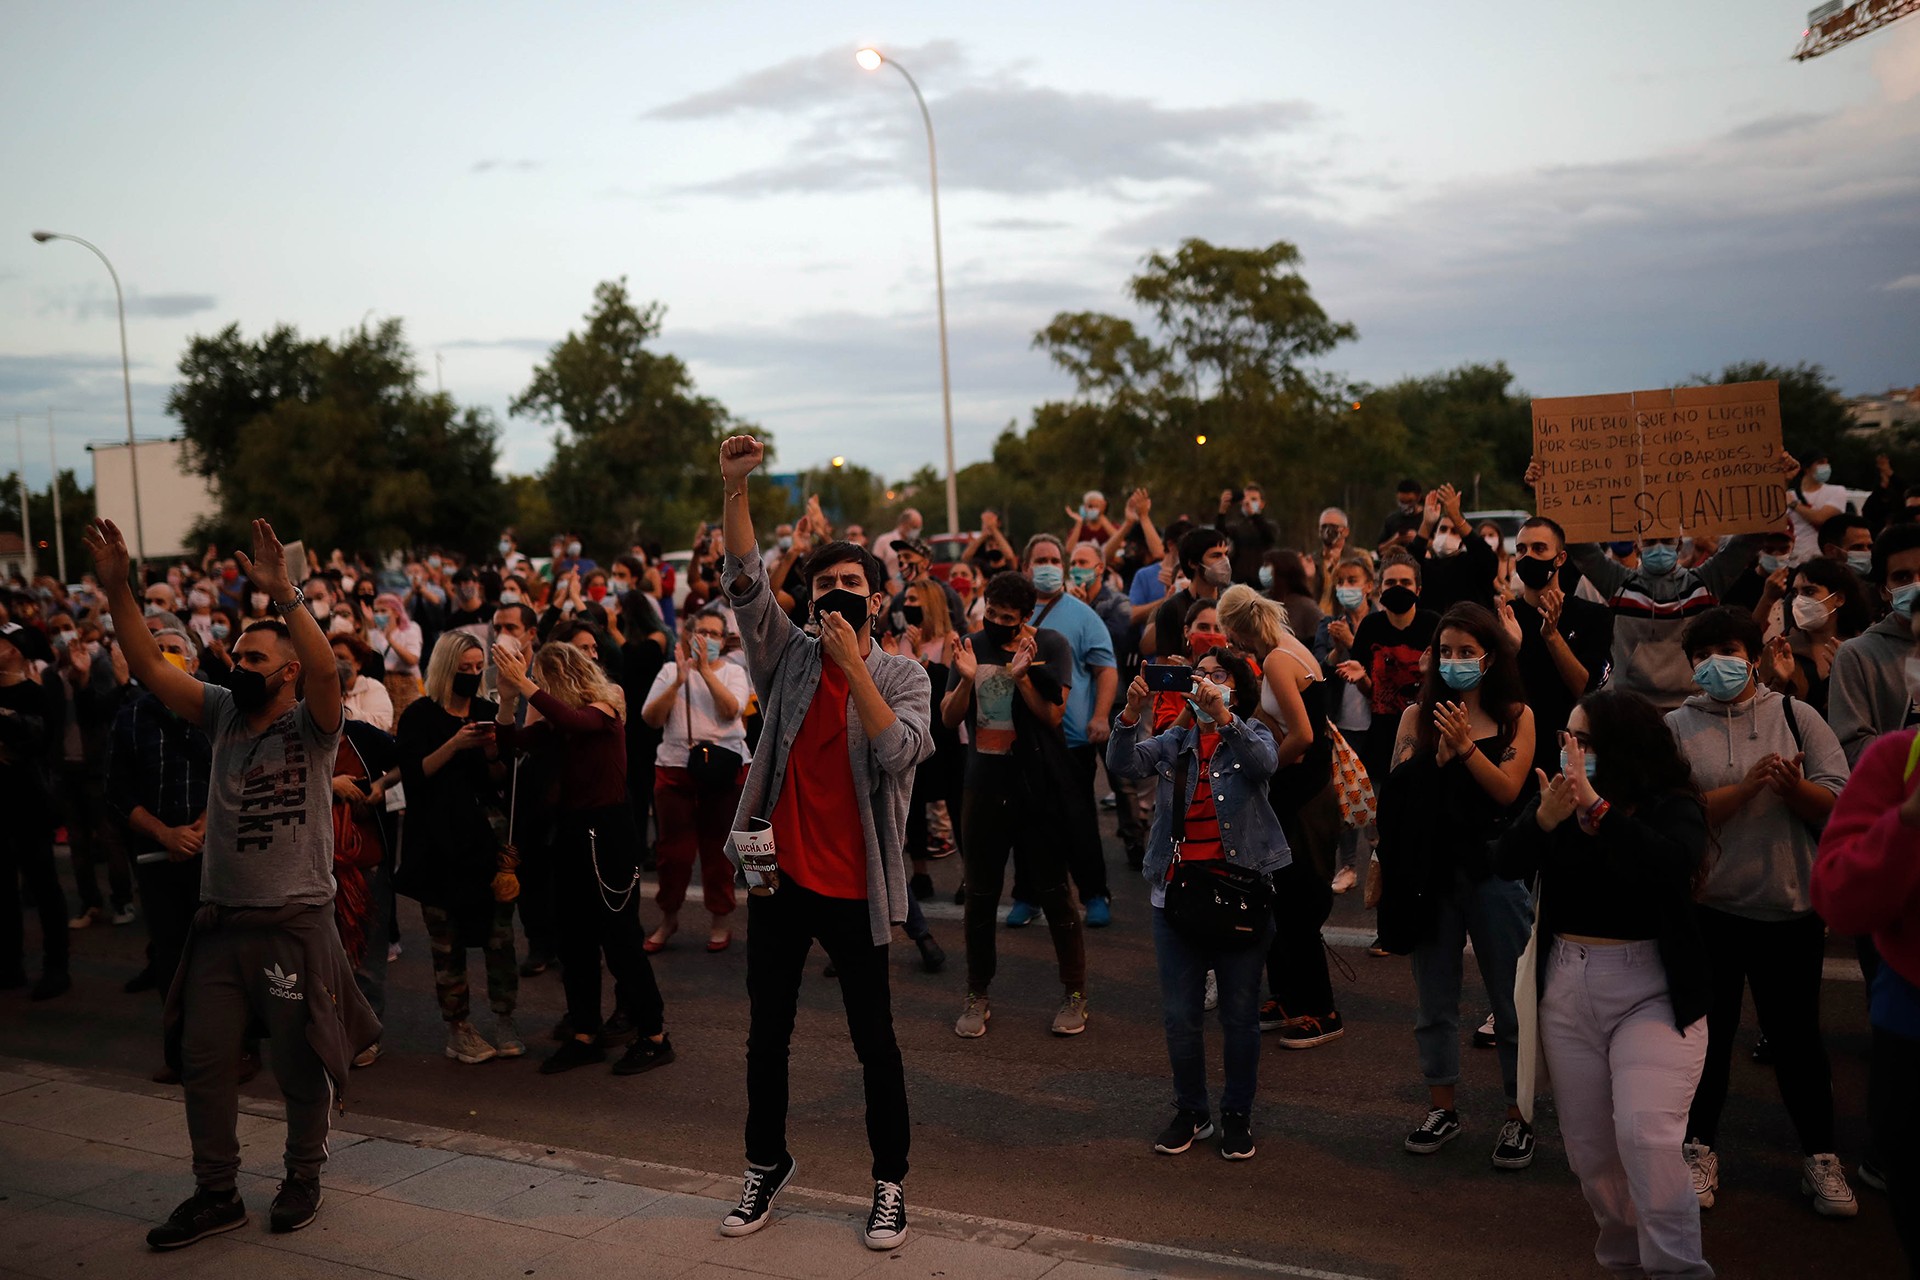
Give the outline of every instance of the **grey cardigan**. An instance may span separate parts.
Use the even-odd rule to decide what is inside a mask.
[[[897,718],[893,726],[870,740],[849,695],[847,733],[855,789],[868,801],[860,808],[868,861],[867,892],[872,940],[876,947],[888,943],[892,926],[906,921],[908,896],[904,856],[905,831],[917,765],[932,754],[930,681],[924,668],[915,659],[888,654],[876,643],[866,659],[866,667]],[[768,585],[765,568],[757,554],[743,561],[729,554],[723,561],[721,580],[737,616],[752,681],[760,702],[763,724],[733,826],[739,830],[749,817],[771,819],[787,775],[792,747],[818,688],[824,656],[820,641],[797,628],[780,608]],[[730,836],[726,851],[737,865],[740,858]]]

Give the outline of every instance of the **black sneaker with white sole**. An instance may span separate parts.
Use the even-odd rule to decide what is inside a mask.
[[[1457,1112],[1449,1109],[1431,1108],[1420,1126],[1409,1133],[1404,1142],[1405,1150],[1415,1154],[1431,1154],[1458,1136],[1461,1130]]]
[[[150,1230],[145,1240],[153,1250],[170,1250],[185,1247],[209,1236],[237,1229],[247,1224],[248,1216],[241,1197],[231,1191],[220,1195],[198,1188],[193,1196],[179,1205],[164,1223]]]
[[[280,1185],[270,1207],[269,1226],[272,1233],[287,1233],[300,1230],[312,1223],[323,1200],[323,1194],[318,1180],[289,1175]]]
[[[790,1154],[773,1166],[748,1165],[738,1206],[725,1217],[719,1227],[720,1234],[729,1237],[742,1237],[758,1231],[770,1221],[770,1212],[775,1198],[790,1183],[798,1165]]]
[[[1223,1110],[1220,1126],[1220,1138],[1218,1149],[1222,1158],[1230,1160],[1245,1160],[1253,1157],[1256,1150],[1250,1127],[1250,1115]]]
[[[1493,1167],[1510,1170],[1526,1169],[1533,1162],[1535,1154],[1535,1137],[1531,1127],[1525,1120],[1510,1118],[1503,1123],[1496,1146],[1490,1156]]]
[[[1201,1141],[1213,1136],[1215,1129],[1207,1112],[1181,1109],[1154,1142],[1154,1151],[1164,1154],[1179,1154],[1189,1149],[1195,1141]]]
[[[897,1183],[881,1180],[876,1182],[872,1207],[863,1233],[863,1241],[867,1248],[878,1251],[891,1250],[905,1243],[908,1233],[906,1214],[902,1187]]]

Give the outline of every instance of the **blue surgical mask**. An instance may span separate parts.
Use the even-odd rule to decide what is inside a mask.
[[[224,640],[229,637],[231,630],[230,625],[223,621],[216,621],[211,624],[210,630],[213,637],[218,640]]]
[[[1052,595],[1061,592],[1064,579],[1062,566],[1055,564],[1040,564],[1032,567],[1031,578],[1036,589],[1043,595]]]
[[[385,611],[377,611],[374,615],[374,622],[376,626],[383,629],[389,626],[391,622],[391,615]]]
[[[1087,523],[1091,523],[1097,519],[1099,515],[1098,511],[1090,505],[1083,505],[1080,509],[1080,517],[1083,522]]]
[[[1678,560],[1678,550],[1676,546],[1660,543],[1643,546],[1641,550],[1641,564],[1649,572],[1656,575],[1663,575],[1670,572],[1676,567]]]
[[[793,544],[793,539],[792,535],[780,535],[777,539],[777,544],[780,550],[790,550]]]
[[[724,640],[710,637],[702,637],[708,662],[717,662],[722,659],[724,648]]]
[[[1761,553],[1758,558],[1759,565],[1762,572],[1769,575],[1781,568],[1785,562],[1783,558],[1765,553]]]
[[[1702,660],[1694,669],[1693,679],[1710,697],[1721,702],[1733,702],[1746,689],[1751,677],[1751,667],[1746,659],[1730,655],[1712,655]]]
[[[1085,587],[1095,582],[1099,576],[1099,569],[1089,566],[1071,566],[1068,571],[1068,578],[1074,587]]]
[[[1823,463],[1817,465],[1813,468],[1812,475],[1817,485],[1824,485],[1830,480],[1832,472],[1831,465]]]
[[[1257,576],[1260,587],[1264,590],[1271,589],[1274,579],[1274,566],[1262,564],[1258,569]]]
[[[1869,550],[1850,551],[1846,555],[1846,561],[1848,568],[1858,576],[1865,578],[1871,573],[1872,565],[1872,552]]]
[[[1366,595],[1364,588],[1353,586],[1341,586],[1335,588],[1334,596],[1336,600],[1342,608],[1351,611],[1359,609],[1365,603]]]
[[[1476,688],[1482,681],[1484,674],[1481,659],[1442,659],[1439,663],[1439,669],[1442,680],[1451,689],[1457,692],[1465,692]]]
[[[1911,583],[1895,589],[1891,592],[1891,610],[1900,616],[1910,618],[1913,613],[1916,599],[1920,599],[1920,583]]]
[[[1586,753],[1584,759],[1584,772],[1587,778],[1591,779],[1595,776],[1597,765],[1593,752],[1589,749]],[[1571,772],[1568,751],[1563,747],[1560,752],[1560,771],[1563,775]]]

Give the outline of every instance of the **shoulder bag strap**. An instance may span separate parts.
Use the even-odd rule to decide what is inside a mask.
[[[1187,794],[1188,770],[1189,764],[1187,755],[1182,748],[1175,767],[1173,804],[1170,815],[1170,831],[1176,862],[1185,837],[1186,817],[1189,800]]]
[[[1065,596],[1065,590],[1053,599],[1032,623],[1036,631],[1042,626],[1049,615]]]

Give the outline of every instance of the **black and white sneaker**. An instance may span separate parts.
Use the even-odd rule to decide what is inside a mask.
[[[1431,1154],[1458,1136],[1462,1130],[1456,1111],[1442,1108],[1431,1108],[1421,1126],[1409,1133],[1404,1142],[1405,1150],[1415,1154]]]
[[[1471,1042],[1475,1049],[1493,1049],[1498,1047],[1498,1039],[1494,1015],[1489,1013],[1484,1021],[1472,1034]]]
[[[150,1230],[145,1240],[153,1250],[170,1250],[185,1247],[209,1236],[237,1229],[247,1224],[248,1216],[241,1198],[232,1191],[221,1195],[198,1188],[193,1196],[179,1205],[164,1223]]]
[[[1177,1111],[1175,1117],[1154,1142],[1154,1151],[1164,1154],[1179,1154],[1189,1149],[1195,1141],[1202,1141],[1214,1135],[1215,1128],[1206,1112],[1181,1109]]]
[[[1222,1158],[1230,1160],[1245,1160],[1253,1157],[1256,1150],[1251,1132],[1249,1114],[1223,1111],[1220,1126],[1220,1138],[1218,1149]]]
[[[770,1212],[775,1198],[790,1182],[797,1168],[797,1163],[789,1153],[778,1165],[766,1167],[749,1164],[744,1176],[739,1205],[725,1217],[719,1227],[720,1235],[728,1237],[742,1237],[758,1231],[770,1221]]]
[[[1495,1168],[1514,1170],[1527,1168],[1533,1161],[1535,1154],[1535,1140],[1532,1128],[1526,1121],[1510,1117],[1502,1126],[1496,1146],[1491,1155],[1491,1161]]]
[[[323,1200],[323,1194],[318,1180],[289,1175],[280,1185],[270,1207],[269,1226],[272,1233],[287,1233],[300,1230],[312,1223]]]
[[[870,1250],[883,1251],[894,1249],[906,1242],[908,1231],[902,1186],[883,1180],[876,1183],[872,1207],[863,1234],[863,1241]]]

